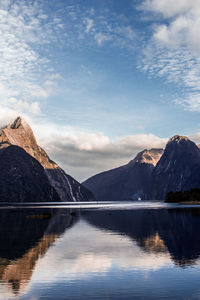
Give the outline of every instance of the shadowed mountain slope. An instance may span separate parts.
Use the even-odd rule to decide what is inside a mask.
[[[151,189],[151,176],[156,164],[160,158],[163,152],[163,149],[152,149],[150,150],[145,150],[141,152],[131,161],[126,165],[96,175],[90,178],[83,183],[84,186],[91,190],[94,194],[97,200],[131,200],[138,199],[139,196],[143,199],[148,199]]]
[[[41,166],[39,162],[27,153],[21,148],[17,146],[12,145],[7,147],[0,149],[0,164],[1,168],[0,177],[0,202],[34,202],[57,201],[61,201],[57,193],[53,187],[49,183],[49,181],[43,167]]]

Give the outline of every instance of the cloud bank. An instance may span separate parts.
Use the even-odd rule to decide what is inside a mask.
[[[39,126],[33,123],[32,126],[36,135],[39,144],[46,150],[50,157],[58,163],[65,171],[81,181],[85,180],[90,176],[95,174],[127,163],[134,158],[137,153],[145,149],[156,148],[164,148],[168,139],[158,137],[152,134],[144,134],[121,136],[112,139],[101,132],[94,133],[76,130],[73,128],[61,126],[57,126],[54,124],[47,123]]]

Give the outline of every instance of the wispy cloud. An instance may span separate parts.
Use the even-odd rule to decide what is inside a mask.
[[[61,24],[56,19],[49,19],[47,15],[43,13],[42,7],[38,2],[26,1],[0,1],[0,68],[1,72],[0,77],[0,97],[1,105],[5,105],[16,110],[16,106],[23,111],[28,111],[36,113],[40,112],[39,103],[35,100],[47,98],[51,91],[44,83],[42,79],[43,75],[47,81],[55,72],[52,67],[50,71],[50,61],[47,55],[44,55],[41,50],[46,45],[55,40]],[[10,97],[12,99],[16,98],[16,101],[9,101]]]
[[[73,34],[73,38],[71,35],[71,43],[74,37],[79,37],[79,43],[83,42],[84,43],[87,38],[87,42],[91,45],[97,45],[100,47],[108,44],[111,46],[115,46],[123,48],[131,48],[135,44],[136,34],[134,29],[127,19],[115,13],[110,11],[104,7],[99,10],[92,8],[88,9],[83,6],[73,5],[67,6],[66,14],[67,14],[71,23],[67,25],[72,29]]]
[[[96,33],[94,37],[97,42],[97,44],[100,46],[104,44],[102,43],[104,43],[111,40],[112,39],[111,35],[107,34],[104,34],[100,32],[99,32],[97,33]]]
[[[94,25],[94,20],[90,18],[85,18],[85,19],[86,28],[85,29],[87,34],[90,32]]]
[[[87,48],[88,46],[100,48],[109,45],[127,49],[133,46],[135,42],[136,34],[134,29],[127,19],[121,17],[117,14],[108,10],[103,6],[99,9],[77,4],[68,5],[63,3],[60,7],[55,4],[55,11],[52,11],[47,2],[18,0],[12,1],[6,0],[0,2],[0,68],[1,72],[0,77],[0,104],[15,110],[17,105],[21,113],[27,112],[36,114],[44,112],[44,104],[56,89],[56,82],[60,81],[61,77],[56,69],[56,58],[54,54],[56,47],[60,48]],[[16,98],[15,102],[7,100],[11,98]],[[93,74],[89,70],[88,75]]]

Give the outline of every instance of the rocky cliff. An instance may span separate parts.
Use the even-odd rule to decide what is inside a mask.
[[[48,178],[50,184],[57,192],[59,196],[62,201],[89,201],[93,199],[92,193],[84,187],[78,182],[70,176],[63,171],[57,164],[50,159],[46,153],[37,143],[35,137],[31,128],[25,120],[19,117],[5,127],[1,129],[0,134],[0,148],[4,147],[11,145],[16,145],[22,148],[30,155],[38,161],[43,167]]]

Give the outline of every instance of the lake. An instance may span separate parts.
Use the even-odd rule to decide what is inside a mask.
[[[200,299],[200,206],[188,206],[143,201],[132,203],[104,203],[48,205],[7,207],[0,206],[0,299],[53,299],[163,299]]]

